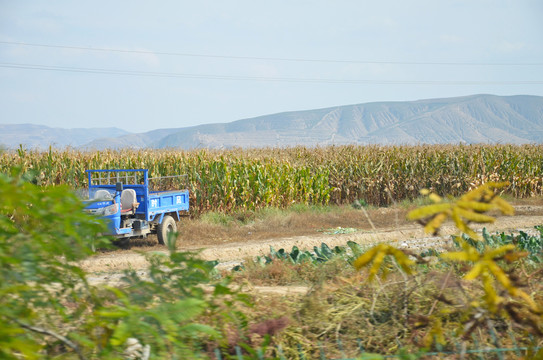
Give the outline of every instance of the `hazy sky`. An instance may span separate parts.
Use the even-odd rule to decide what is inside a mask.
[[[226,122],[273,113],[378,101],[397,101],[487,93],[499,95],[531,94],[543,96],[543,0],[464,0],[364,1],[360,0],[188,1],[146,1],[0,0],[0,123],[32,123],[65,128],[114,126],[135,132],[171,127],[182,127],[215,122]]]

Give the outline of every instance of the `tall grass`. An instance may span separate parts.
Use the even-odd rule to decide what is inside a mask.
[[[310,204],[343,204],[362,199],[370,205],[387,206],[393,200],[398,201],[417,197],[421,188],[428,188],[440,194],[459,195],[487,181],[509,181],[510,185],[505,191],[516,198],[543,195],[543,145],[422,145],[417,146],[337,146],[317,148],[306,147],[220,150],[130,150],[86,152],[71,149],[42,151],[21,149],[0,154],[0,171],[5,172],[14,164],[35,173],[37,183],[42,185],[67,184],[75,188],[87,187],[85,169],[128,168],[147,168],[151,177],[187,174],[193,212],[250,210],[268,206],[286,207],[295,203]],[[171,183],[173,189],[181,184]]]

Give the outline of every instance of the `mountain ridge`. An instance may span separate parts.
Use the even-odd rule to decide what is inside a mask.
[[[518,143],[543,142],[543,97],[527,95],[501,96],[483,94],[452,98],[420,100],[409,102],[377,102],[342,106],[295,112],[287,112],[240,120],[228,124],[208,125],[184,129],[180,132],[169,135],[152,145],[156,147],[231,147],[280,146],[330,144],[413,144],[424,143],[434,144],[443,143]],[[253,127],[244,131],[235,131],[249,126]],[[273,128],[269,124],[276,124]]]
[[[55,147],[73,147],[77,148],[106,135],[117,137],[129,134],[127,131],[114,127],[104,128],[74,128],[70,129],[60,128],[54,128],[42,125],[28,123],[24,124],[0,124],[0,146],[9,149],[14,149],[22,145],[29,148],[41,149],[45,149],[50,146]]]
[[[374,102],[271,114],[224,123],[217,123],[177,128],[159,129],[143,133],[126,133],[119,136],[97,137],[79,147],[98,150],[109,148],[177,148],[181,149],[208,148],[256,147],[315,146],[354,144],[382,144],[393,145],[457,143],[543,143],[543,97],[531,95],[500,96],[487,94],[479,94],[459,97],[401,101]]]

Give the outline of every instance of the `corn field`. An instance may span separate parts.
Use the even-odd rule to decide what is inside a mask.
[[[314,148],[307,147],[218,150],[112,150],[89,152],[66,149],[43,151],[21,149],[0,153],[0,172],[7,172],[11,166],[18,166],[33,176],[34,181],[41,185],[67,184],[75,189],[87,187],[85,169],[135,169],[142,168],[149,169],[149,177],[155,177],[187,174],[193,213],[197,214],[211,210],[225,212],[252,210],[268,206],[285,207],[295,203],[314,204],[347,204],[357,200],[376,206],[386,206],[394,202],[418,197],[420,188],[428,188],[439,194],[459,195],[488,181],[509,181],[510,185],[504,192],[518,198],[543,195],[543,145],[422,145],[418,146],[337,146]],[[170,183],[171,189],[181,185]]]

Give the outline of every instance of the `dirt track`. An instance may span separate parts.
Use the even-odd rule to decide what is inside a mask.
[[[390,243],[401,248],[416,249],[422,249],[430,247],[441,248],[450,244],[450,235],[456,232],[455,228],[449,225],[442,227],[441,237],[429,237],[423,233],[421,226],[408,224],[401,226],[394,226],[393,228],[379,227],[374,230],[360,230],[347,234],[334,234],[314,233],[309,235],[258,240],[255,239],[217,245],[178,247],[182,251],[200,251],[201,257],[207,260],[218,260],[222,263],[230,264],[248,258],[269,253],[269,247],[291,249],[293,245],[303,249],[311,249],[315,246],[319,246],[323,242],[330,246],[343,245],[350,241],[368,245],[383,242]],[[92,281],[114,281],[121,271],[125,269],[143,270],[149,265],[142,253],[149,251],[157,251],[166,252],[164,248],[151,247],[141,249],[137,251],[120,249],[109,253],[98,254],[86,260],[81,263],[82,268],[92,275],[88,278]],[[543,206],[538,206],[522,207],[517,207],[517,212],[522,214],[512,217],[498,217],[494,224],[485,224],[486,228],[491,232],[503,231],[507,232],[521,230],[528,231],[533,230],[533,226],[543,225]],[[482,229],[484,226],[473,226],[474,229]]]

